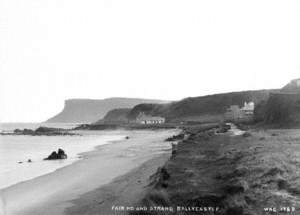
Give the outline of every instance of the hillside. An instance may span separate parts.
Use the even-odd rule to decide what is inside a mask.
[[[204,96],[188,98],[181,100],[181,101],[164,104],[153,104],[155,103],[141,104],[137,105],[131,109],[128,113],[122,113],[126,115],[121,117],[127,117],[128,120],[134,120],[139,113],[143,112],[148,115],[165,117],[169,122],[180,121],[206,121],[204,122],[222,120],[227,107],[231,105],[238,105],[242,106],[245,102],[254,101],[256,104],[268,99],[270,92],[276,92],[276,90],[259,90],[255,91],[248,91],[227,93]],[[109,116],[112,121],[113,118],[113,114]],[[116,119],[121,116],[116,115]]]
[[[103,119],[98,120],[95,124],[108,123],[124,123],[128,122],[128,120],[127,116],[131,109],[129,108],[118,108],[120,109],[115,109],[111,110],[105,115]]]
[[[266,104],[264,120],[267,123],[275,123],[279,124],[292,123],[299,123],[300,121],[300,94],[293,94],[278,93],[274,94],[271,94],[269,99],[267,103]]]
[[[143,103],[166,103],[166,101],[158,100],[145,99],[127,98],[108,98],[103,100],[81,99],[74,99],[66,100],[63,110],[58,114],[51,118],[46,121],[48,123],[91,123],[103,118],[107,112],[113,109],[118,108],[131,108],[138,104]]]
[[[211,95],[198,97],[187,98],[180,101],[171,103],[166,105],[150,105],[148,104],[135,106],[130,113],[130,116],[135,116],[138,112],[142,111],[148,113],[156,115],[160,115],[165,117],[169,120],[173,121],[180,120],[189,120],[193,119],[206,120],[212,119],[213,120],[222,117],[228,106],[233,105],[238,105],[242,106],[246,102],[253,101],[257,103],[268,98],[269,94],[273,90],[260,90],[258,91],[252,91],[236,92],[220,94]]]
[[[293,80],[285,86],[282,88],[281,92],[288,93],[300,93],[300,79],[295,79]]]
[[[256,108],[255,113],[255,117],[257,121],[261,121],[265,124],[271,124],[279,126],[287,125],[287,124],[291,125],[300,123],[300,79],[296,79],[291,81],[290,83],[283,87],[280,91],[276,93],[272,93],[267,101],[260,103]]]

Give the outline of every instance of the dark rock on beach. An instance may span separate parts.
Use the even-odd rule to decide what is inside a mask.
[[[251,136],[251,133],[247,132],[245,132],[242,136],[246,138]]]
[[[57,152],[55,151],[54,151],[46,158],[43,160],[56,160],[63,159],[67,159],[67,154],[65,154],[64,150],[60,149],[59,148]]]
[[[219,127],[214,131],[217,133],[224,133],[228,132],[231,128],[231,125],[223,123],[219,125]]]
[[[20,129],[16,129],[15,128],[14,133],[21,133],[23,131]]]
[[[30,129],[22,129],[24,130],[19,129],[15,129],[13,133],[13,134],[18,135],[33,135],[34,134],[34,130]]]
[[[58,128],[42,127],[40,127],[38,128],[34,131],[35,136],[36,135],[45,135],[54,136],[58,135],[57,136],[69,135],[73,136],[71,135],[77,135],[75,134],[70,132],[66,129]]]
[[[181,133],[177,135],[173,135],[173,136],[166,139],[166,141],[177,141],[185,139],[184,138],[184,133]]]

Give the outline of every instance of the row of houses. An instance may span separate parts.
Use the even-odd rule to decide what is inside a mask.
[[[141,113],[137,116],[136,121],[137,123],[142,124],[161,124],[165,123],[165,118],[157,116],[150,116],[143,113]]]

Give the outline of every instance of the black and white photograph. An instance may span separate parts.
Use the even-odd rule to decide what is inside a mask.
[[[300,215],[300,0],[85,0],[0,0],[0,215]]]

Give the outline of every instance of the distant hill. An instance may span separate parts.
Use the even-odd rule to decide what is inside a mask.
[[[153,103],[143,104],[139,104],[132,108],[130,111],[126,110],[121,113],[117,111],[115,112],[111,112],[107,118],[110,118],[110,121],[120,118],[120,114],[123,114],[121,119],[135,120],[137,116],[141,111],[148,115],[165,117],[169,122],[180,121],[201,121],[203,122],[223,120],[223,115],[228,107],[231,105],[238,105],[242,106],[244,102],[248,102],[252,101],[256,104],[268,99],[270,92],[275,92],[278,90],[258,90],[256,91],[251,91],[235,92],[219,94],[204,96],[188,98],[175,102],[164,104],[157,104]]]
[[[45,122],[52,123],[91,123],[103,118],[107,112],[113,109],[120,108],[131,108],[138,104],[143,103],[165,103],[168,101],[156,100],[147,99],[127,98],[108,98],[100,100],[84,99],[74,99],[66,100],[63,110],[60,113],[49,119]]]

